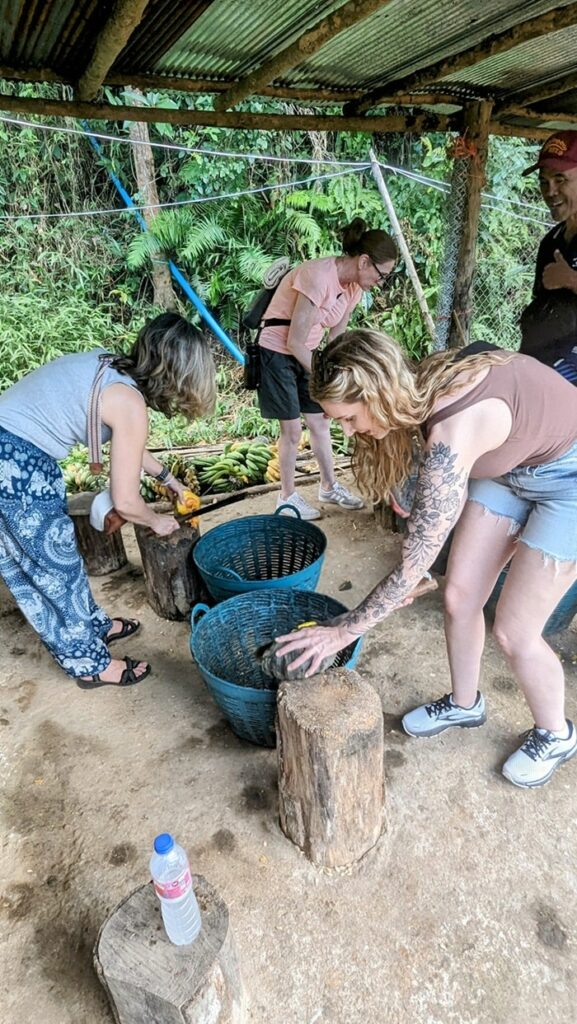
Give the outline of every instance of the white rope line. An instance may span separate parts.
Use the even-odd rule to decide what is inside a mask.
[[[187,206],[225,200],[247,195],[252,195],[278,189],[286,189],[323,180],[336,178],[355,173],[362,168],[355,167],[332,173],[325,174],[289,182],[282,182],[257,188],[238,191],[214,196],[194,198],[187,200],[127,207],[106,209],[63,212],[20,214],[6,214],[0,215],[0,221],[65,218],[72,218],[113,214],[132,214],[146,210],[154,210]],[[371,166],[366,164],[362,167]]]
[[[285,163],[298,163],[327,166],[335,165],[357,168],[366,167],[366,161],[345,161],[332,158],[326,160],[303,157],[283,156],[207,149],[199,147],[189,147],[172,143],[149,142],[111,135],[90,129],[89,132],[64,126],[45,125],[37,122],[4,116],[0,116],[0,122],[11,124],[18,126],[35,128],[45,131],[60,132],[73,135],[82,136],[89,134],[101,140],[129,145],[148,145],[155,148],[208,156]]]
[[[155,148],[208,156],[282,163],[300,163],[313,165],[350,167],[362,170],[371,166],[365,161],[344,161],[331,157],[325,160],[303,157],[281,156],[270,154],[262,154],[206,149],[199,147],[189,147],[176,144],[132,139],[90,130],[89,134],[101,140],[129,145],[148,145]],[[450,183],[440,179],[434,179],[410,170],[379,161],[379,165],[382,169],[411,178],[444,192],[450,191]],[[47,125],[25,119],[0,116],[0,121],[22,127],[31,127],[45,131],[60,132],[83,137],[88,133],[83,130],[62,126]],[[521,200],[498,197],[488,193],[481,193],[487,198],[540,211],[539,206]]]
[[[27,120],[0,116],[0,122],[47,131],[61,132],[84,137],[88,134],[106,141],[135,145],[149,145],[153,147],[210,156],[279,162],[298,163],[345,167],[347,170],[315,176],[290,182],[285,182],[213,196],[164,203],[118,208],[64,212],[21,214],[0,214],[0,221],[77,218],[91,216],[127,214],[150,210],[169,209],[257,194],[273,190],[290,188],[369,169],[371,163],[358,161],[316,160],[311,158],[281,157],[268,154],[241,153],[180,146],[175,144],[148,142],[141,140],[134,140],[92,131],[46,125]],[[553,223],[546,219],[546,212],[536,205],[519,200],[496,196],[490,193],[482,193],[482,198],[494,200],[499,204],[509,204],[536,211],[542,216],[541,220],[507,211],[511,218],[546,227]],[[379,161],[379,166],[383,169],[402,176],[447,194],[451,187],[448,182]],[[498,210],[500,206],[482,202],[482,208]]]

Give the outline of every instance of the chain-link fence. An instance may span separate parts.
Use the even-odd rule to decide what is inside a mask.
[[[545,208],[534,202],[524,203],[502,187],[499,195],[484,193],[480,213],[476,253],[476,262],[470,309],[456,311],[460,322],[469,322],[468,341],[490,341],[508,349],[517,349],[520,342],[519,317],[531,298],[538,246],[549,227]],[[451,187],[447,194],[445,209],[446,241],[441,280],[436,312],[437,332],[437,348],[445,348],[451,327],[455,287],[459,272],[459,246],[463,220],[466,214],[468,179],[467,160],[459,159],[454,162]]]

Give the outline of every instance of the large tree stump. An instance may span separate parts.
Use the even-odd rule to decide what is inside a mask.
[[[306,680],[283,681],[279,686],[277,705],[277,744],[279,776],[280,824],[285,833],[316,866],[334,867],[349,865],[359,860],[377,841],[382,831],[384,822],[383,717],[377,692],[354,671],[336,667]]]
[[[160,617],[171,620],[181,620],[187,618],[193,605],[206,597],[206,591],[192,557],[193,548],[199,537],[198,531],[186,525],[167,537],[159,536],[146,527],[135,525],[135,535],[141,553],[148,601],[152,608]]]
[[[160,905],[151,882],[138,888],[119,904],[101,928],[94,951],[94,961],[97,974],[109,997],[117,1024],[242,1024],[244,1017],[244,999],[242,982],[229,921],[228,907],[203,876],[193,876],[193,884],[202,915],[202,930],[191,946],[174,946],[167,938],[162,922]]]
[[[91,493],[80,493],[68,496],[68,511],[73,521],[78,548],[85,563],[88,574],[94,576],[105,575],[121,568],[128,563],[122,536],[120,530],[110,535],[93,528],[89,521],[90,507],[95,496]]]

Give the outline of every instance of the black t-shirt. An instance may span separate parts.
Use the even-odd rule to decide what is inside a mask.
[[[555,261],[554,253],[558,250],[571,268],[577,270],[577,235],[567,242],[564,237],[565,223],[553,226],[539,245],[532,301],[522,313],[520,321],[522,336],[520,351],[524,354],[530,355],[551,366],[560,360],[576,361],[577,357],[573,350],[577,345],[577,294],[568,289],[546,289],[542,282],[544,268]]]

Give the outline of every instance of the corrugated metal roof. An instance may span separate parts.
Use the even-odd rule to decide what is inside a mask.
[[[242,77],[293,41],[322,18],[342,6],[344,0],[273,0],[264,4],[239,0],[215,0],[197,24],[182,36],[178,43],[149,69],[163,74],[185,74],[190,67],[196,69],[199,77],[232,80]]]
[[[484,0],[482,5],[472,0],[383,0],[382,8],[323,42],[322,46],[301,62],[297,53],[293,66],[283,64],[268,84],[297,93],[304,90],[324,90],[323,100],[342,93],[360,94],[379,90],[386,95],[387,82],[402,88],[404,78],[466,51],[538,16],[576,7],[572,0]],[[149,0],[142,16],[120,51],[110,57],[108,78],[130,84],[132,79],[151,75],[218,83],[227,89],[267,64],[320,22],[336,12],[363,11],[363,5],[349,0],[178,0]],[[104,26],[116,8],[115,0],[0,0],[0,75],[30,79],[54,79],[73,84],[82,79]],[[491,94],[510,102],[523,102],[523,95],[536,85],[577,73],[577,25],[517,45],[448,75],[440,86],[459,85],[467,91],[459,97]],[[535,108],[574,114],[573,96],[564,95]],[[86,95],[92,96],[101,80],[92,67],[91,91],[87,86]]]
[[[446,81],[473,82],[478,85],[513,93],[517,93],[524,89],[528,90],[537,84],[569,74],[577,66],[577,25],[557,33],[527,42],[506,52],[479,62],[475,66],[447,77]]]
[[[475,46],[487,36],[511,28],[519,21],[538,16],[551,8],[551,3],[546,0],[525,0],[521,3],[501,0],[484,0],[482,6],[469,0],[438,0],[427,3],[408,3],[404,0],[394,0],[389,5],[326,45],[314,57],[285,77],[290,84],[321,84],[337,88],[350,87],[354,84],[370,89],[384,79],[396,79],[429,64]]]

